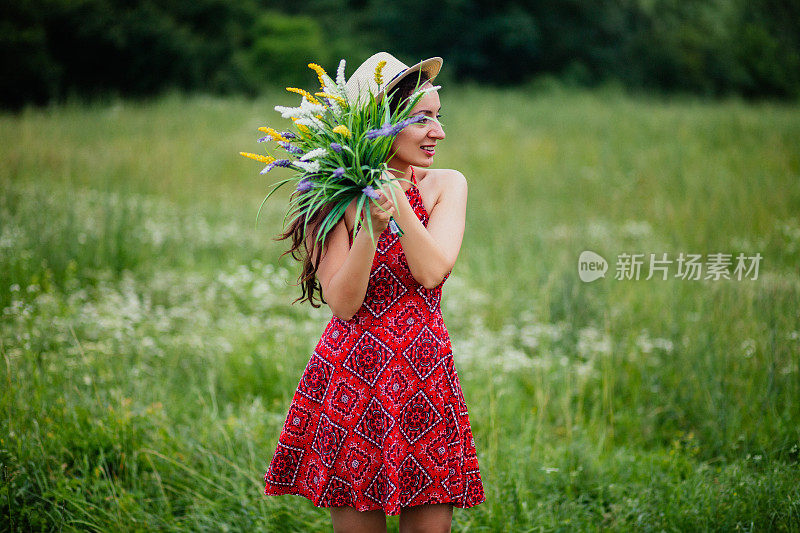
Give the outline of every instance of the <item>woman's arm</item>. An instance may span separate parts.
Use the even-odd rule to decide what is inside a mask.
[[[317,272],[317,277],[322,285],[323,295],[334,315],[343,320],[349,320],[361,307],[366,293],[372,262],[376,249],[366,228],[359,230],[353,242],[352,248],[349,248],[348,232],[343,218],[331,229]],[[318,245],[311,262],[315,262],[320,249]],[[309,232],[309,242],[314,232]],[[376,234],[375,241],[379,238]]]
[[[376,205],[370,205],[369,215],[372,219],[374,240],[366,225],[361,226],[350,248],[348,231],[343,217],[328,234],[326,245],[317,272],[317,277],[322,285],[323,295],[334,315],[343,320],[350,320],[361,306],[365,297],[378,239],[380,235],[387,226],[389,217],[395,214],[395,210],[386,199],[379,202],[386,211],[382,213]],[[310,247],[312,237],[316,232],[316,228],[312,228],[307,238]],[[311,260],[315,262],[319,251],[319,246],[315,249]]]
[[[404,193],[399,187],[395,190],[397,201],[395,219],[404,232],[400,239],[412,275],[422,285],[428,289],[436,287],[453,268],[459,253],[464,233],[468,190],[466,178],[457,170],[441,171],[438,177],[440,192],[438,201],[430,213],[427,228],[418,219]]]

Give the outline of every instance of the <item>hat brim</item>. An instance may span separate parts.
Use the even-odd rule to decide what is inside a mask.
[[[428,76],[428,81],[432,81],[438,74],[441,69],[443,62],[442,57],[432,57],[409,67],[394,78],[375,96],[377,100],[382,99],[384,95],[388,93],[405,78],[411,75],[416,75],[421,71],[425,72]]]

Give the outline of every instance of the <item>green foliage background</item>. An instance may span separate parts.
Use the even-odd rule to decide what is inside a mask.
[[[714,96],[738,94],[748,97],[796,98],[800,93],[800,3],[784,0],[644,0],[584,2],[578,0],[510,1],[466,0],[444,2],[433,6],[422,0],[314,0],[292,3],[263,0],[130,1],[124,0],[21,0],[0,5],[0,104],[9,107],[79,97],[113,94],[146,95],[173,88],[222,94],[237,92],[256,94],[271,84],[297,83],[307,62],[314,61],[333,71],[340,56],[355,65],[377,50],[387,50],[409,63],[438,54],[447,60],[444,76],[487,84],[515,84],[546,74],[584,87],[614,81],[627,87],[666,92],[680,91]]]

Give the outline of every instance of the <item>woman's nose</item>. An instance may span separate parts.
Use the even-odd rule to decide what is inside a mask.
[[[431,127],[428,133],[428,136],[435,139],[445,139],[445,133],[441,125],[437,123],[434,123],[432,129]]]

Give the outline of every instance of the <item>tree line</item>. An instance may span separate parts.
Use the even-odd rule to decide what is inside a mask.
[[[305,65],[313,61],[333,72],[340,58],[348,59],[348,72],[374,51],[385,50],[410,63],[435,55],[445,57],[448,79],[498,85],[524,83],[544,74],[586,87],[613,81],[628,87],[667,92],[685,92],[714,96],[736,94],[751,98],[797,98],[800,94],[800,2],[787,0],[445,0],[434,4],[424,0],[311,0],[293,3],[265,0],[16,0],[0,5],[0,104],[8,108],[57,101],[73,95],[91,97],[107,95],[144,96],[172,89],[227,94],[235,93],[256,94],[266,86],[310,85],[314,77]]]

